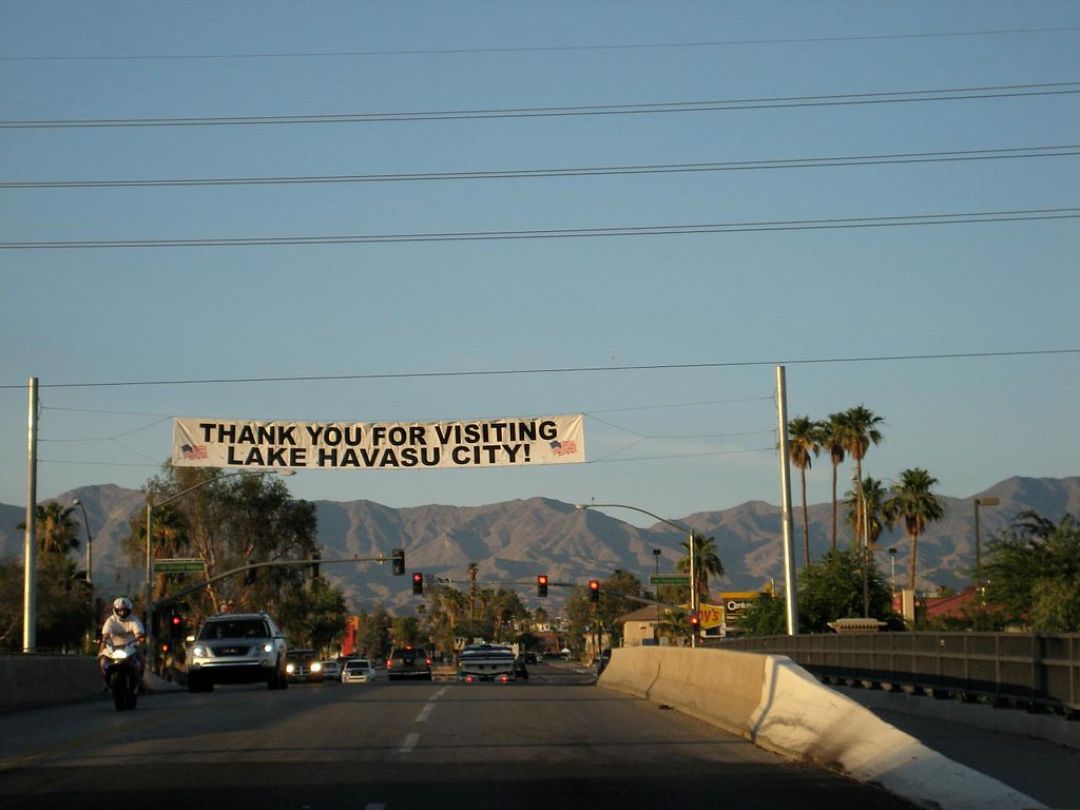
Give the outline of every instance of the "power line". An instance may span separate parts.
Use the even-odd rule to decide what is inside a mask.
[[[0,120],[0,129],[167,127],[321,124],[491,119],[645,114],[839,106],[1022,97],[1077,94],[1079,81],[869,93],[630,104],[407,112],[264,116],[125,118],[105,119]]]
[[[891,216],[674,225],[552,229],[507,231],[441,232],[404,234],[167,239],[89,240],[0,242],[0,250],[171,248],[196,247],[263,247],[436,242],[453,242],[646,236],[851,229],[860,228],[903,227],[1072,219],[1080,217],[1080,208],[1037,209]]]
[[[932,32],[822,37],[740,39],[649,43],[600,44],[551,46],[487,47],[435,49],[423,49],[226,53],[201,54],[9,56],[0,57],[0,62],[110,61],[223,60],[242,60],[276,58],[322,58],[433,55],[463,55],[651,49],[681,49],[735,46],[871,41],[942,38],[955,38],[1067,32],[1080,30],[1077,26],[997,29],[951,32]]]
[[[38,388],[96,388],[301,382],[450,378],[550,374],[708,369],[785,365],[810,365],[942,360],[1051,356],[1080,354],[1080,348],[1053,348],[987,352],[959,352],[931,354],[881,355],[841,357],[657,364],[622,366],[595,366],[489,370],[381,373],[242,378],[215,378],[160,380],[139,380],[79,383],[39,383]],[[0,385],[0,390],[26,389],[26,384]]]
[[[1,189],[116,188],[225,186],[394,182],[507,179],[734,171],[864,166],[1071,156],[1080,155],[1080,144],[928,152],[715,162],[628,165],[507,170],[344,175],[308,175],[296,176],[138,179],[0,181]]]

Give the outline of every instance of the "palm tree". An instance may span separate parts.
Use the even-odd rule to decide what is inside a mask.
[[[724,567],[718,555],[714,538],[707,538],[697,532],[692,532],[691,537],[693,542],[696,586],[696,591],[699,602],[707,600],[709,595],[708,580],[710,576],[724,576]],[[676,563],[676,570],[689,573],[690,569],[690,540],[684,540],[681,544],[688,554]]]
[[[924,469],[918,467],[902,471],[899,484],[893,487],[893,495],[884,505],[885,514],[891,526],[903,520],[911,542],[911,549],[909,579],[909,588],[914,589],[916,582],[917,544],[918,538],[925,530],[928,523],[944,518],[944,508],[932,492],[932,488],[939,480],[933,477]]]
[[[789,450],[791,463],[799,469],[801,477],[801,490],[803,515],[804,557],[805,565],[810,565],[809,531],[806,478],[806,470],[811,467],[811,456],[817,456],[821,452],[824,432],[820,423],[811,421],[808,416],[799,416],[789,422],[788,426],[789,440]]]
[[[79,548],[79,525],[72,516],[75,506],[63,507],[57,500],[35,505],[35,531],[38,547],[42,553],[56,557],[62,557]],[[26,521],[18,523],[17,529],[26,529]]]
[[[867,476],[862,483],[862,491],[866,509],[866,523],[863,522],[863,511],[860,505],[856,492],[850,491],[846,492],[848,511],[845,522],[852,528],[856,538],[865,530],[870,546],[874,547],[886,524],[884,517],[884,502],[887,492],[881,481]]]
[[[878,428],[884,421],[882,417],[876,415],[862,404],[845,412],[845,419],[846,429],[843,443],[846,450],[856,463],[856,481],[859,500],[863,500],[864,496],[862,492],[862,473],[861,464],[871,444],[876,445],[882,441],[882,434]]]
[[[837,547],[837,535],[838,531],[837,516],[838,499],[837,494],[837,475],[838,467],[845,459],[845,438],[847,434],[847,418],[845,413],[834,413],[829,415],[828,420],[822,423],[822,448],[828,450],[832,466],[832,515],[831,548],[834,552]]]
[[[478,570],[478,564],[474,562],[470,562],[467,567],[467,572],[470,584],[469,599],[469,616],[470,622],[474,622],[476,618],[476,604],[477,592],[476,585]]]

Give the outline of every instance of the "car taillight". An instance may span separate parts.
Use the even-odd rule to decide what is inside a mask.
[[[474,679],[472,675],[467,675],[465,678],[465,683],[470,684],[474,682]]]
[[[426,665],[430,667],[432,664],[432,659],[430,658],[426,658],[425,661],[426,661]]]
[[[504,684],[509,683],[509,677],[504,674],[499,677],[499,682]]]
[[[386,662],[386,667],[388,670],[392,668],[392,659],[388,659]]]

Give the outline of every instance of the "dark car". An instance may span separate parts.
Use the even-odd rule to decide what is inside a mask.
[[[192,641],[188,662],[188,688],[190,692],[212,691],[215,684],[266,682],[269,689],[285,689],[288,684],[286,674],[287,644],[283,634],[272,619],[265,613],[247,614],[219,614],[208,618]]]
[[[426,655],[425,651],[416,649],[410,646],[406,646],[393,649],[386,662],[388,680],[404,679],[409,678],[413,679],[432,680],[432,659]]]
[[[315,650],[309,649],[299,649],[288,652],[288,659],[286,669],[288,679],[293,682],[323,682],[322,662]]]
[[[611,649],[603,649],[596,660],[596,673],[598,677],[605,669],[610,662],[612,653]]]

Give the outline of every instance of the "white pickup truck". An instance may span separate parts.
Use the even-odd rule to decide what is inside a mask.
[[[488,644],[474,644],[468,646],[459,654],[458,679],[468,683],[480,681],[497,681],[501,683],[507,683],[515,679],[515,654],[512,647]]]

